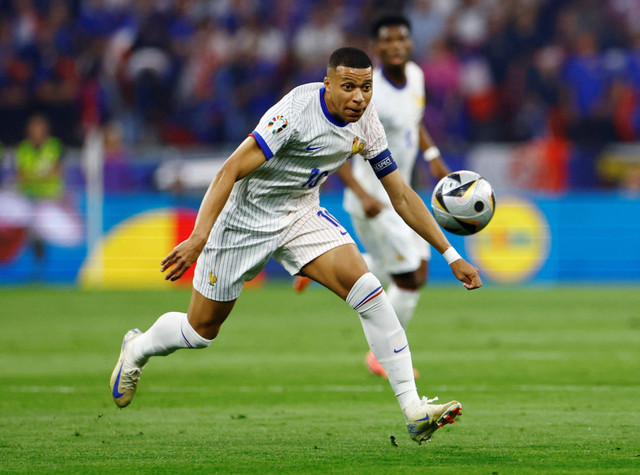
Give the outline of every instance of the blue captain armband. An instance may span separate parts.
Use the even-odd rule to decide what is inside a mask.
[[[387,149],[375,157],[369,160],[371,166],[378,179],[380,179],[397,169],[397,165],[393,158],[389,149]]]

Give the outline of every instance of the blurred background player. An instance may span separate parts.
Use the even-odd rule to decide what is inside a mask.
[[[411,229],[393,209],[386,193],[374,173],[359,160],[353,160],[352,164],[346,163],[337,173],[345,185],[344,208],[349,213],[355,230],[367,253],[365,257],[371,270],[382,281],[388,283],[387,294],[405,331],[415,311],[420,295],[419,288],[426,283],[431,247]],[[431,172],[437,180],[447,175],[450,171],[422,122],[425,102],[424,76],[420,67],[409,59],[412,49],[410,23],[404,16],[388,15],[380,18],[374,23],[371,31],[374,42],[374,50],[381,64],[373,71],[374,86],[373,100],[388,138],[389,148],[405,181],[410,183],[414,166],[419,153],[429,163]],[[367,369],[373,374],[385,377],[386,373],[370,350],[366,356]],[[294,288],[300,292],[312,282],[307,277],[297,276],[294,280]]]
[[[348,303],[358,313],[368,343],[387,371],[390,384],[404,413],[410,436],[418,442],[429,439],[437,428],[454,420],[462,408],[457,401],[435,406],[431,400],[418,398],[407,338],[379,281],[368,269],[353,240],[340,224],[319,205],[319,188],[323,181],[354,155],[360,154],[376,172],[398,213],[443,254],[455,276],[470,290],[482,286],[478,270],[462,259],[450,244],[422,201],[398,173],[374,107],[370,106],[373,82],[371,61],[364,51],[354,48],[340,48],[331,55],[323,83],[305,84],[294,89],[265,113],[255,129],[230,156],[212,182],[202,201],[193,232],[162,261],[162,271],[167,271],[166,279],[177,280],[197,260],[189,313],[170,312],[161,316],[148,331],[130,330],[124,337],[119,358],[111,377],[112,397],[121,408],[131,403],[142,370],[150,357],[169,354],[180,348],[203,348],[210,345],[233,308],[245,281],[255,277],[273,256],[291,275],[304,274],[322,284]]]

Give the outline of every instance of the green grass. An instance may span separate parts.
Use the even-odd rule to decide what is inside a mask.
[[[435,287],[424,290],[420,308],[408,331],[415,366],[423,373],[417,381],[421,394],[462,401],[465,412],[458,422],[437,432],[431,442],[419,447],[406,434],[403,418],[387,382],[369,375],[362,366],[366,345],[357,316],[335,296],[317,286],[298,296],[283,284],[245,292],[215,343],[207,350],[181,352],[152,360],[145,370],[134,403],[123,411],[115,408],[107,385],[124,331],[135,326],[146,329],[165,311],[187,309],[188,291],[148,292],[83,291],[45,288],[0,289],[0,392],[0,472],[55,472],[346,473],[525,473],[529,472],[630,473],[640,471],[640,293],[639,288],[491,289],[469,292],[457,288]],[[390,436],[395,436],[399,447],[391,445]]]

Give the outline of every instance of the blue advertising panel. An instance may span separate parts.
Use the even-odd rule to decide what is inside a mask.
[[[498,196],[496,213],[491,223],[475,236],[461,237],[446,233],[450,241],[464,257],[480,268],[485,282],[509,285],[528,283],[595,283],[640,282],[640,198],[612,193],[588,193],[560,195],[520,195]],[[103,285],[159,287],[165,285],[159,272],[159,260],[190,232],[201,199],[177,197],[169,193],[108,194],[104,207],[104,238],[92,255],[88,253],[86,241],[70,247],[47,244],[44,260],[37,262],[27,229],[1,229],[0,284],[13,285],[33,282],[46,283],[83,284],[95,277],[95,264],[99,261]],[[356,239],[349,217],[342,208],[342,193],[330,192],[322,196],[322,203]],[[430,264],[430,282],[456,284],[444,260],[436,252]],[[268,278],[285,278],[288,274],[273,260],[266,267]],[[76,208],[80,218],[86,214],[85,200],[80,198]],[[430,196],[422,195],[427,203]]]

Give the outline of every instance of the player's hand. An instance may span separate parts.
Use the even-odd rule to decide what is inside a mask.
[[[450,266],[456,278],[462,282],[463,282],[465,288],[469,290],[480,288],[482,284],[478,269],[467,262],[463,259],[459,259],[453,262],[452,262]]]
[[[187,239],[175,247],[161,262],[161,272],[164,272],[170,268],[169,272],[165,275],[165,280],[169,280],[174,281],[180,278],[191,266],[197,259],[202,250],[203,246],[202,244],[194,243],[191,239]]]
[[[365,214],[368,218],[372,218],[378,215],[386,205],[382,202],[376,198],[371,195],[366,195],[361,199],[361,203],[363,210]]]

